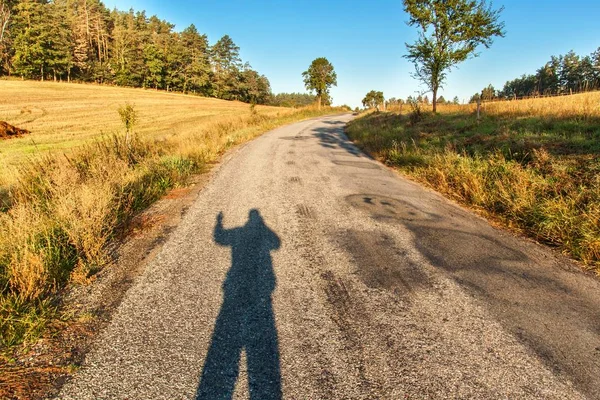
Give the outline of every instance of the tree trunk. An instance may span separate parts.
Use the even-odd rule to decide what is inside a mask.
[[[103,56],[102,47],[102,46],[100,34],[99,20],[97,18],[96,22],[97,36],[98,59],[100,64],[102,65],[103,59],[102,54]]]
[[[317,102],[319,111],[321,109],[322,95],[319,94],[317,97]]]
[[[433,113],[435,114],[437,111],[437,93],[438,89],[436,86],[433,90],[433,102],[432,100],[433,108]]]
[[[44,80],[44,71],[43,64],[40,68],[41,78],[42,83]]]
[[[87,0],[85,0],[84,3],[85,22],[86,26],[86,31],[87,35],[86,39],[89,39],[90,34],[89,23],[89,16],[87,6]]]

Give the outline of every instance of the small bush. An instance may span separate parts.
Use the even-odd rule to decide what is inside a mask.
[[[419,122],[423,119],[423,114],[420,107],[421,107],[420,102],[415,99],[411,98],[408,102],[409,105],[411,109],[411,111],[409,115],[409,119],[411,123],[413,125]]]
[[[133,131],[135,124],[137,123],[138,117],[137,113],[133,105],[129,104],[124,105],[119,107],[118,112],[126,130],[126,142],[129,143],[129,139],[130,135]]]

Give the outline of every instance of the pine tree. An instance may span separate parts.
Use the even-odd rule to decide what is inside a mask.
[[[111,68],[115,71],[115,82],[119,85],[140,87],[144,85],[144,77],[145,69],[143,48],[143,37],[146,25],[144,13],[135,14],[133,9],[126,13],[122,12],[113,12],[114,27],[113,32]]]
[[[54,80],[65,78],[70,81],[70,71],[73,65],[73,47],[71,39],[71,28],[68,23],[67,7],[64,3],[58,2],[54,2],[46,5],[46,28],[50,30],[52,43],[48,47],[48,67],[52,74]]]
[[[492,100],[497,97],[496,96],[496,91],[494,87],[490,83],[490,85],[482,90],[480,98],[484,101],[488,101]]]
[[[193,24],[191,25],[181,33],[182,46],[187,50],[184,54],[184,64],[183,79],[184,81],[182,90],[185,92],[189,90],[205,94],[209,93],[209,83],[211,79],[211,75],[209,55],[209,47],[206,35],[201,35]]]
[[[147,73],[145,77],[145,86],[149,86],[158,89],[163,86],[165,63],[163,57],[163,55],[154,44],[150,43],[144,47],[144,61]]]
[[[562,58],[562,61],[559,75],[561,84],[563,91],[567,93],[576,92],[578,88],[579,78],[578,73],[580,62],[579,56],[575,52],[571,50]]]
[[[51,31],[48,29],[44,9],[47,3],[41,1],[31,0],[25,0],[18,3],[16,7],[17,13],[15,18],[14,31],[15,38],[14,43],[14,53],[13,63],[15,71],[24,78],[31,78],[44,80],[48,71],[50,53],[49,48],[52,42]]]
[[[239,56],[239,48],[228,35],[225,35],[214,44],[211,49],[211,62],[214,74],[213,85],[213,95],[216,97],[231,100],[236,100],[240,98],[236,92],[240,79],[241,60]]]
[[[593,75],[593,81],[594,79],[593,88],[596,89],[600,89],[600,46],[596,51],[592,53],[590,57],[592,61]]]

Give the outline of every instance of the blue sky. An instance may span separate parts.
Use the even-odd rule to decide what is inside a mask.
[[[382,90],[386,97],[407,97],[425,89],[410,76],[415,67],[402,57],[406,53],[405,43],[414,41],[417,36],[416,29],[406,25],[407,15],[403,12],[402,0],[362,1],[315,0],[213,0],[209,1],[175,0],[104,0],[105,4],[110,8],[143,10],[175,24],[178,31],[193,23],[199,31],[208,35],[211,44],[227,33],[241,49],[241,57],[269,79],[274,92],[305,92],[301,75],[313,59],[324,56],[333,64],[338,76],[338,86],[331,90],[334,103],[358,106],[368,90]],[[505,81],[536,70],[554,55],[564,54],[572,49],[580,55],[586,55],[600,47],[600,0],[497,0],[493,2],[495,8],[503,5],[505,9],[501,18],[506,23],[506,38],[497,38],[490,49],[482,48],[479,57],[467,61],[451,72],[441,93],[447,100],[459,95],[461,102],[491,83],[500,89]]]

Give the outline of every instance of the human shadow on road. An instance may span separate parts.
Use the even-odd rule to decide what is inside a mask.
[[[249,390],[251,399],[278,399],[282,398],[278,340],[272,305],[271,295],[275,288],[276,281],[270,252],[280,247],[280,240],[276,233],[268,228],[258,210],[254,209],[249,212],[248,221],[244,226],[226,230],[223,226],[223,214],[219,212],[214,230],[214,239],[217,244],[232,247],[232,264],[223,284],[224,297],[221,309],[215,324],[212,340],[205,362],[195,399],[231,399],[238,376],[240,359],[242,350],[246,352]]]

